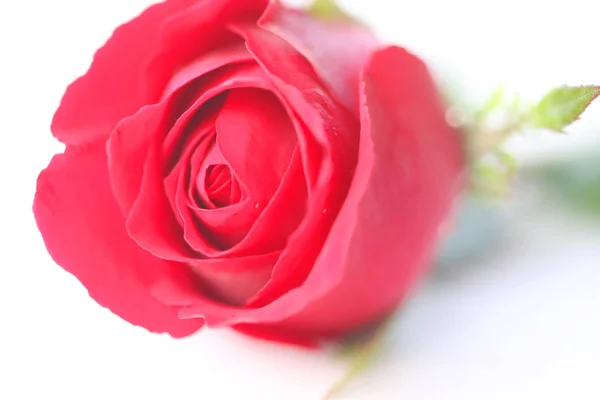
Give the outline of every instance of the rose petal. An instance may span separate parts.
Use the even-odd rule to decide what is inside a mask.
[[[210,143],[214,142],[214,138],[216,133],[214,126],[218,112],[222,107],[227,96],[227,92],[225,91],[211,98],[203,97],[204,102],[199,101],[198,97],[202,97],[202,91],[208,88],[208,84],[212,78],[216,78],[215,85],[223,81],[219,79],[220,73],[225,71],[220,71],[217,73],[208,75],[197,80],[198,84],[204,82],[201,86],[192,103],[188,103],[178,119],[166,133],[163,132],[162,153],[165,160],[164,164],[165,174],[169,175],[180,163],[184,153],[188,150],[197,139],[198,134],[210,136]],[[192,82],[189,86],[194,88],[196,82]]]
[[[256,256],[240,258],[216,259],[196,260],[191,263],[191,268],[204,284],[202,290],[207,301],[216,304],[227,303],[236,307],[244,303],[246,299],[254,294],[269,278],[270,272],[280,253],[275,252]],[[164,303],[177,307],[194,304],[199,291],[188,285],[179,277],[166,276],[152,287],[152,293]]]
[[[232,182],[231,190],[230,195],[230,204],[236,204],[240,202],[243,197],[243,194],[239,185],[239,182],[235,178]]]
[[[257,203],[268,201],[278,188],[287,169],[298,140],[292,124],[285,110],[275,95],[266,91],[254,89],[239,89],[231,92],[218,116],[216,123],[218,147],[241,185],[246,188],[248,195]]]
[[[248,23],[254,23],[262,14],[271,0],[196,0],[195,4],[186,11],[171,17],[161,28],[161,45],[156,51],[157,57],[149,64],[148,73],[153,79],[161,82],[161,91],[153,94],[158,97],[162,94],[169,81],[174,77],[173,69],[165,70],[165,65],[173,65],[173,60],[180,61],[175,67],[183,67],[195,61],[199,55],[212,54],[209,50],[226,48],[239,42],[222,28],[228,23],[234,21],[244,21]]]
[[[142,247],[156,256],[163,259],[184,262],[197,257],[195,252],[183,238],[184,231],[178,220],[169,205],[169,200],[166,194],[162,176],[163,171],[159,146],[153,145],[150,149],[145,164],[140,193],[133,206],[127,218],[127,229],[132,238]]]
[[[88,72],[71,84],[63,97],[52,123],[52,131],[56,138],[67,144],[85,143],[100,139],[105,140],[120,120],[137,112],[141,107],[158,101],[175,69],[220,43],[215,38],[223,37],[222,28],[228,20],[255,20],[264,10],[269,0],[247,0],[241,3],[235,0],[211,0],[199,2],[195,0],[168,0],[150,7],[140,15],[117,29],[105,45],[97,52]]]
[[[321,298],[282,325],[315,332],[317,325],[321,334],[339,334],[376,320],[393,311],[427,269],[437,244],[441,226],[448,217],[461,187],[464,164],[460,135],[446,123],[444,109],[433,81],[422,61],[399,47],[389,47],[374,54],[364,74],[361,142],[359,162],[352,189],[309,278],[302,287],[316,286],[323,282],[339,282]],[[361,302],[351,302],[356,298],[360,298]]]
[[[252,57],[246,48],[243,42],[235,40],[232,44],[214,49],[210,52],[202,55],[198,58],[182,68],[176,73],[168,84],[163,94],[163,99],[186,84],[199,77],[203,76],[224,66],[247,62],[252,60]]]
[[[162,304],[150,294],[149,287],[178,266],[156,258],[137,246],[129,237],[125,229],[125,222],[113,198],[109,184],[104,146],[97,145],[86,149],[67,148],[65,153],[54,157],[47,169],[40,174],[33,208],[37,223],[49,252],[56,263],[77,277],[88,289],[90,295],[101,305],[133,324],[141,326],[153,332],[167,332],[175,337],[182,337],[192,333],[201,327],[202,320],[181,321],[177,315],[177,308]]]
[[[223,164],[214,164],[208,167],[210,170],[207,176],[212,182],[206,183],[205,181],[204,185],[206,188],[208,195],[212,202],[220,208],[230,205],[229,203],[232,184],[232,176],[230,168]]]
[[[184,88],[158,104],[144,107],[136,114],[121,121],[115,129],[107,142],[107,151],[111,183],[116,199],[124,214],[128,215],[139,194],[145,162],[152,142],[164,136],[164,132],[168,132],[182,114],[193,104],[195,95],[203,82],[199,81]]]
[[[178,158],[173,166],[164,180],[164,187],[172,210],[176,216],[181,226],[185,223],[179,212],[176,202],[176,196],[177,190],[181,176],[186,174],[188,168],[192,174],[197,174],[201,165],[201,161],[206,155],[215,142],[215,137],[214,122],[216,118],[216,113],[206,117],[202,114],[198,117],[191,120],[188,129],[192,132],[189,139],[184,145],[184,149],[179,152]],[[189,199],[202,207],[207,206],[197,194],[193,187],[189,189],[188,194]],[[194,163],[194,157],[198,157],[200,161]]]
[[[220,189],[225,186],[230,186],[232,180],[231,177],[231,170],[227,165],[223,164],[212,164],[208,166],[207,171],[204,178],[204,182],[196,182],[199,184],[204,186],[209,194]]]
[[[202,208],[214,209],[220,207],[213,203],[213,202],[205,184],[203,183],[206,179],[208,169],[211,165],[220,164],[225,164],[226,161],[216,145],[216,129],[213,122],[212,130],[213,136],[210,146],[206,152],[201,152],[195,151],[190,160],[190,177],[189,175],[190,183],[186,182],[188,196],[190,200],[194,200],[192,195],[195,191],[202,201],[201,204],[196,204],[197,207]]]
[[[367,27],[354,21],[342,19],[336,20],[326,20],[313,17],[305,12],[288,8],[277,2],[272,2],[259,21],[260,26],[276,34],[290,44],[308,59],[326,86],[337,100],[358,115],[359,111],[359,79],[361,70],[374,50],[380,46],[379,41]]]
[[[255,295],[264,285],[270,277],[272,268],[279,256],[278,251],[257,256],[240,258],[216,259],[192,263],[192,269],[202,280],[207,286],[208,293],[214,298],[233,305],[242,306],[247,299]]]

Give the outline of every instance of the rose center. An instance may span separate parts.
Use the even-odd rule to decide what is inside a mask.
[[[241,193],[238,182],[232,174],[232,172],[229,166],[225,164],[215,164],[208,166],[203,184],[204,184],[205,191],[210,201],[218,208],[225,207],[236,203],[240,201]]]

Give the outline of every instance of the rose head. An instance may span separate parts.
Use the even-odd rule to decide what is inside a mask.
[[[272,0],[169,0],[151,7],[118,30],[97,53],[88,72],[68,88],[52,122],[52,133],[67,146],[64,154],[56,155],[40,175],[33,210],[52,259],[79,279],[97,302],[133,324],[182,338],[203,326],[230,326],[248,334],[278,340],[307,341],[340,335],[378,320],[393,311],[426,268],[441,226],[451,207],[462,167],[459,137],[445,122],[444,111],[432,80],[421,60],[398,47],[383,47],[365,27],[346,19],[320,20],[304,11],[289,9]]]

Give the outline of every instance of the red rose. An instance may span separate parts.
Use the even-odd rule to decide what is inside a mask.
[[[435,246],[438,232],[452,205],[462,165],[458,134],[445,123],[443,106],[423,62],[399,47],[382,47],[365,27],[346,20],[322,20],[267,0],[169,0],[153,6],[119,29],[96,55],[88,72],[68,88],[52,122],[53,135],[67,146],[64,154],[57,155],[40,175],[34,205],[36,220],[52,258],[66,270],[78,277],[96,301],[132,324],[179,337],[191,334],[204,324],[215,327],[230,326],[248,334],[283,340],[309,340],[343,334],[377,320],[392,312],[424,271]]]

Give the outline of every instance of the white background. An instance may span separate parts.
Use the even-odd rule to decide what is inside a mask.
[[[147,0],[40,0],[0,2],[0,399],[293,399],[319,399],[344,371],[344,362],[326,356],[253,341],[226,331],[204,331],[188,339],[177,341],[133,328],[94,303],[75,279],[54,265],[45,250],[30,213],[36,175],[61,148],[51,137],[48,126],[66,84],[85,71],[96,48],[105,41],[113,29],[151,3]],[[406,307],[389,341],[386,356],[339,398],[362,399],[600,399],[600,227],[584,226],[553,212],[541,212],[517,225],[504,252],[473,269],[464,269],[449,279],[428,281]],[[352,12],[375,25],[384,39],[408,46],[434,65],[438,76],[460,88],[466,97],[477,100],[504,81],[533,99],[549,87],[560,84],[600,83],[600,57],[598,53],[598,14],[593,0],[539,1],[342,0]],[[596,106],[565,136],[535,136],[515,142],[515,150],[523,159],[600,147],[600,107]]]

